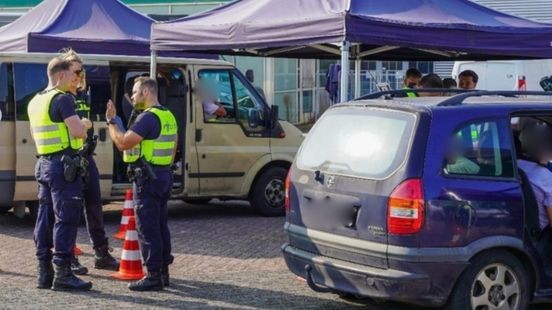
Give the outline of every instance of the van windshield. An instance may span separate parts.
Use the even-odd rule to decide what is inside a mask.
[[[400,167],[406,156],[413,132],[416,116],[409,113],[372,108],[368,109],[355,109],[338,109],[330,111],[323,116],[309,134],[303,144],[297,158],[297,165],[299,169],[319,170],[339,174],[370,178],[383,178],[387,177]]]

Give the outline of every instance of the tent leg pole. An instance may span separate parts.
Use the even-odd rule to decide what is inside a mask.
[[[157,52],[153,50],[151,50],[150,69],[150,76],[152,79],[156,79],[156,75],[157,59]]]
[[[355,60],[355,94],[354,98],[359,98],[361,95],[361,59],[357,57]]]
[[[340,92],[340,102],[346,102],[348,99],[348,95],[349,73],[349,66],[350,68],[349,59],[349,55],[350,43],[347,41],[343,41],[341,49],[341,72],[340,77],[341,75]]]

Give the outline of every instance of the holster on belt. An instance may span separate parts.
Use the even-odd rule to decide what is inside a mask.
[[[61,158],[61,162],[63,163],[64,179],[68,182],[74,182],[77,177],[78,176],[82,175],[82,160],[81,156],[76,155],[72,156],[65,153]]]

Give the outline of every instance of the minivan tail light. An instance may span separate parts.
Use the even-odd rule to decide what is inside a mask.
[[[424,216],[424,202],[422,181],[419,179],[410,179],[404,181],[395,188],[391,194],[388,201],[388,212],[387,216],[388,232],[389,234],[400,235],[417,233],[421,228]]]
[[[291,173],[291,168],[290,168],[286,177],[284,185],[285,189],[285,193],[284,208],[286,213],[288,213],[290,208],[290,204],[289,193],[291,182],[290,183]]]

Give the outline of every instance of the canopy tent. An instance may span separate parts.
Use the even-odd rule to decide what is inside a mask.
[[[44,1],[12,23],[0,28],[0,52],[56,52],[65,47],[73,47],[78,53],[93,54],[138,55],[150,55],[149,41],[153,20],[135,11],[117,0],[44,0]],[[194,53],[187,53],[183,55],[191,57],[199,55]]]
[[[341,58],[343,68],[349,68],[349,59],[410,60],[443,60],[466,59],[478,60],[497,59],[552,58],[552,24],[539,23],[500,13],[466,0],[272,0],[238,0],[220,7],[170,22],[153,24],[151,41],[152,55],[160,51],[191,51],[198,50],[231,54],[304,58]],[[348,81],[347,69],[341,71],[341,89],[347,89]],[[342,102],[347,95],[342,92]]]

